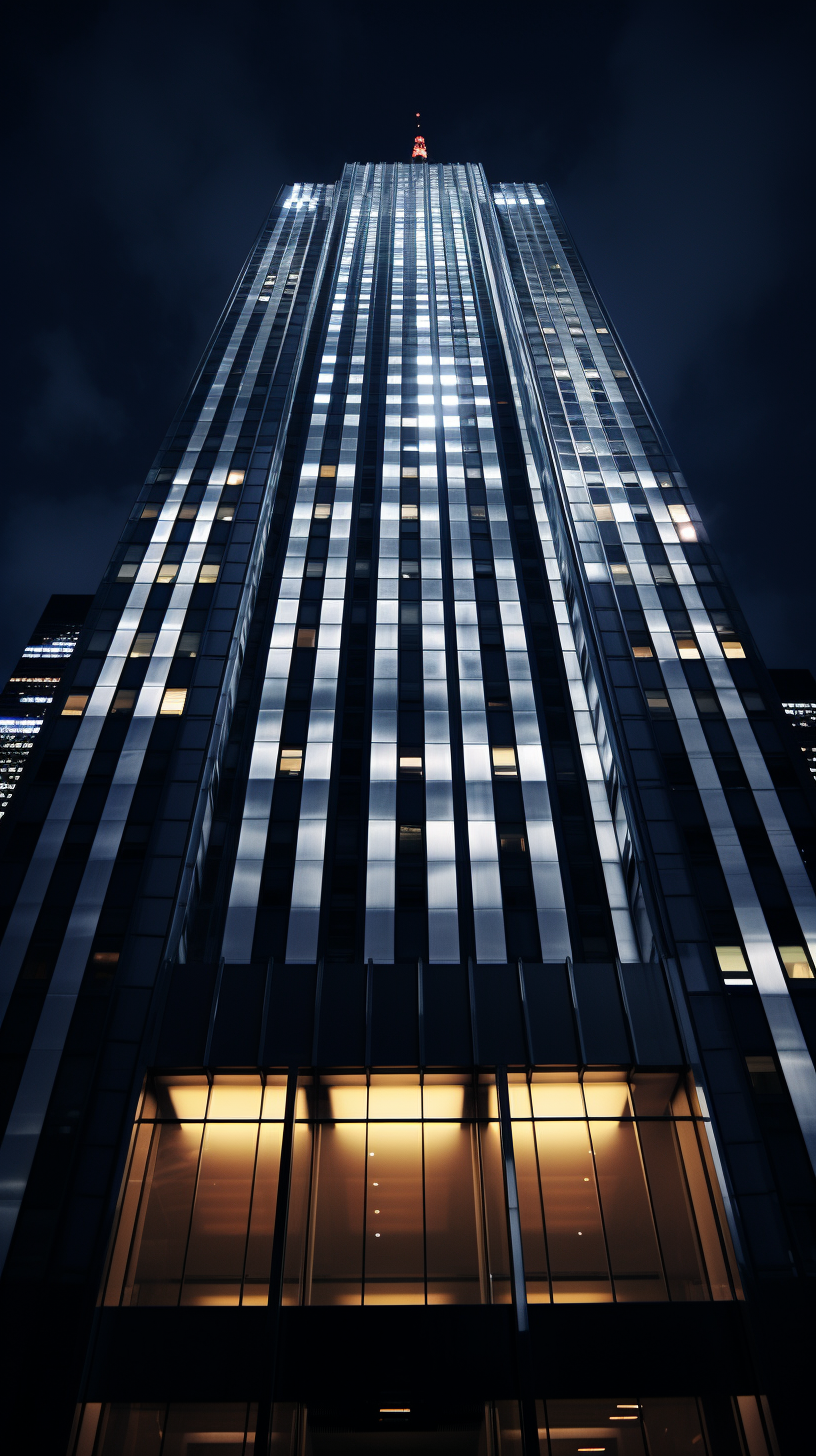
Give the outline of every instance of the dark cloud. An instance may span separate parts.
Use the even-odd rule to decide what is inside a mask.
[[[21,6],[6,37],[4,197],[10,222],[3,234],[7,345],[3,357],[5,480],[0,506],[0,678],[5,675],[50,591],[93,591],[146,471],[263,216],[283,181],[334,179],[347,159],[405,157],[414,112],[420,108],[433,157],[482,160],[491,178],[549,180],[668,434],[768,661],[813,664],[810,544],[814,527],[805,439],[811,331],[805,177],[810,165],[808,8],[782,5],[772,13],[731,5],[622,4],[397,7],[324,3],[288,8],[256,0]]]
[[[115,442],[123,432],[124,410],[116,400],[106,398],[91,376],[73,338],[63,329],[43,333],[31,341],[31,354],[40,365],[44,377],[42,386],[27,412],[23,437],[25,445],[37,455],[49,455],[73,447],[76,440]]]

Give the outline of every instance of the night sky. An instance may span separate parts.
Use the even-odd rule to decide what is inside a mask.
[[[222,2],[58,5],[19,6],[4,32],[4,470],[0,548],[0,681],[4,681],[50,593],[93,591],[256,231],[284,181],[334,181],[346,160],[409,159],[414,111],[420,110],[432,160],[481,160],[491,180],[547,180],[651,398],[769,666],[815,665],[813,464],[805,433],[812,414],[813,236],[809,216],[814,138],[811,7],[661,3],[443,5],[415,0],[399,5]]]

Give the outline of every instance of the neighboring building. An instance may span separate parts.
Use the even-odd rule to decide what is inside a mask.
[[[4,1421],[15,1448],[109,1454],[223,1448],[280,1453],[586,1451],[762,1456],[807,1446],[816,1254],[814,799],[805,766],[786,747],[782,712],[674,458],[546,186],[488,183],[480,166],[419,162],[347,165],[338,183],[286,186],[258,237],[94,599],[73,672],[1,839],[6,926],[0,953],[2,1303],[11,1381]]]
[[[0,819],[5,814],[34,742],[61,680],[65,675],[82,627],[93,600],[93,596],[59,594],[51,597],[21,657],[0,696]]]
[[[791,727],[811,773],[816,778],[816,680],[808,669],[771,669],[770,674]]]

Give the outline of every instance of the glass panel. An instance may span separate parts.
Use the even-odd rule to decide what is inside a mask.
[[[441,1122],[425,1126],[424,1133],[428,1304],[480,1303],[482,1299],[477,1221],[478,1199],[478,1158],[475,1126],[465,1123]]]
[[[612,1297],[589,1139],[585,1121],[565,1122],[537,1121],[535,1125],[554,1302],[608,1302]]]
[[[509,1256],[502,1152],[499,1123],[493,1121],[480,1124],[483,1189],[492,1303],[509,1304],[511,1299]]]
[[[242,1304],[267,1304],[280,1165],[280,1159],[283,1129],[280,1123],[268,1125],[261,1125],[259,1136],[244,1280]]]
[[[662,1300],[668,1297],[662,1270],[653,1221],[633,1121],[592,1120],[590,1125],[608,1248],[618,1301]]]
[[[453,1119],[458,1120],[475,1117],[473,1090],[470,1080],[461,1084],[451,1081],[437,1084],[429,1074],[426,1078],[422,1091],[423,1101],[423,1114],[426,1119]]]
[[[692,1398],[646,1399],[641,1404],[642,1420],[650,1456],[705,1456],[708,1448],[696,1400]]]
[[[181,1302],[186,1305],[237,1305],[239,1301],[247,1237],[258,1130],[257,1123],[206,1124]],[[213,1093],[236,1094],[239,1101],[250,1088],[215,1088]],[[254,1092],[258,1115],[260,1109],[260,1087]],[[226,1100],[231,1104],[237,1098],[229,1094]]]
[[[673,1300],[705,1300],[710,1297],[686,1183],[681,1166],[680,1152],[674,1127],[670,1122],[643,1121],[638,1128],[670,1295]]]
[[[530,1089],[532,1099],[533,1113],[536,1118],[585,1118],[586,1114],[582,1095],[581,1086],[577,1083],[539,1083],[533,1082]]]
[[[393,1077],[388,1079],[372,1078],[369,1096],[369,1109],[368,1114],[371,1119],[418,1119],[422,1116],[421,1093],[418,1077],[410,1080]]]
[[[142,1124],[136,1131],[122,1202],[116,1238],[112,1251],[104,1299],[104,1305],[117,1305],[120,1301],[130,1247],[139,1206],[153,1131],[152,1124]]]
[[[316,1176],[317,1195],[315,1202],[311,1278],[306,1302],[313,1304],[360,1304],[362,1296],[364,1200],[365,1196],[366,1128],[364,1123],[344,1123],[323,1124],[317,1129]],[[331,1088],[331,1092],[351,1090]]]
[[[282,1300],[283,1305],[299,1304],[301,1300],[311,1179],[312,1141],[312,1129],[307,1122],[297,1122],[294,1127],[293,1146],[293,1156],[286,1243]],[[298,1088],[298,1103],[305,1102],[304,1089]],[[296,1110],[300,1112],[300,1104]]]
[[[240,1456],[244,1450],[248,1411],[245,1404],[200,1404],[194,1405],[171,1405],[168,1413],[165,1438],[161,1456],[191,1456],[197,1449],[209,1456]]]
[[[684,1167],[696,1216],[697,1228],[704,1255],[712,1297],[716,1300],[732,1298],[730,1283],[703,1163],[695,1123],[687,1121],[678,1121],[675,1125],[682,1154]]]
[[[604,1400],[547,1400],[546,1405],[552,1456],[573,1456],[578,1450],[603,1449],[618,1456],[647,1456],[639,1404],[634,1398],[626,1396]],[[699,1447],[694,1450],[704,1456]]]
[[[217,1077],[211,1093],[207,1116],[209,1121],[216,1120],[258,1120],[260,1116],[262,1091],[260,1082],[256,1079],[242,1083],[233,1078],[228,1082],[222,1082]]]
[[[129,1456],[159,1456],[161,1447],[166,1406],[162,1404],[108,1405],[103,1408],[97,1451],[100,1456],[121,1456],[121,1452],[127,1452]]]
[[[199,1124],[165,1124],[156,1128],[153,1147],[123,1300],[124,1304],[176,1304],[179,1298],[194,1194],[203,1126]]]
[[[532,1122],[516,1121],[512,1124],[525,1274],[528,1303],[549,1303],[550,1290],[534,1132]]]
[[[365,1250],[365,1303],[424,1303],[424,1274],[422,1172],[422,1129],[420,1123],[370,1123],[369,1127],[367,1208]]]

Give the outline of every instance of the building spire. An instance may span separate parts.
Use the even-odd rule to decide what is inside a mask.
[[[428,160],[427,149],[424,137],[420,133],[420,113],[416,113],[417,129],[417,133],[414,140],[411,162],[422,163],[427,163]]]

